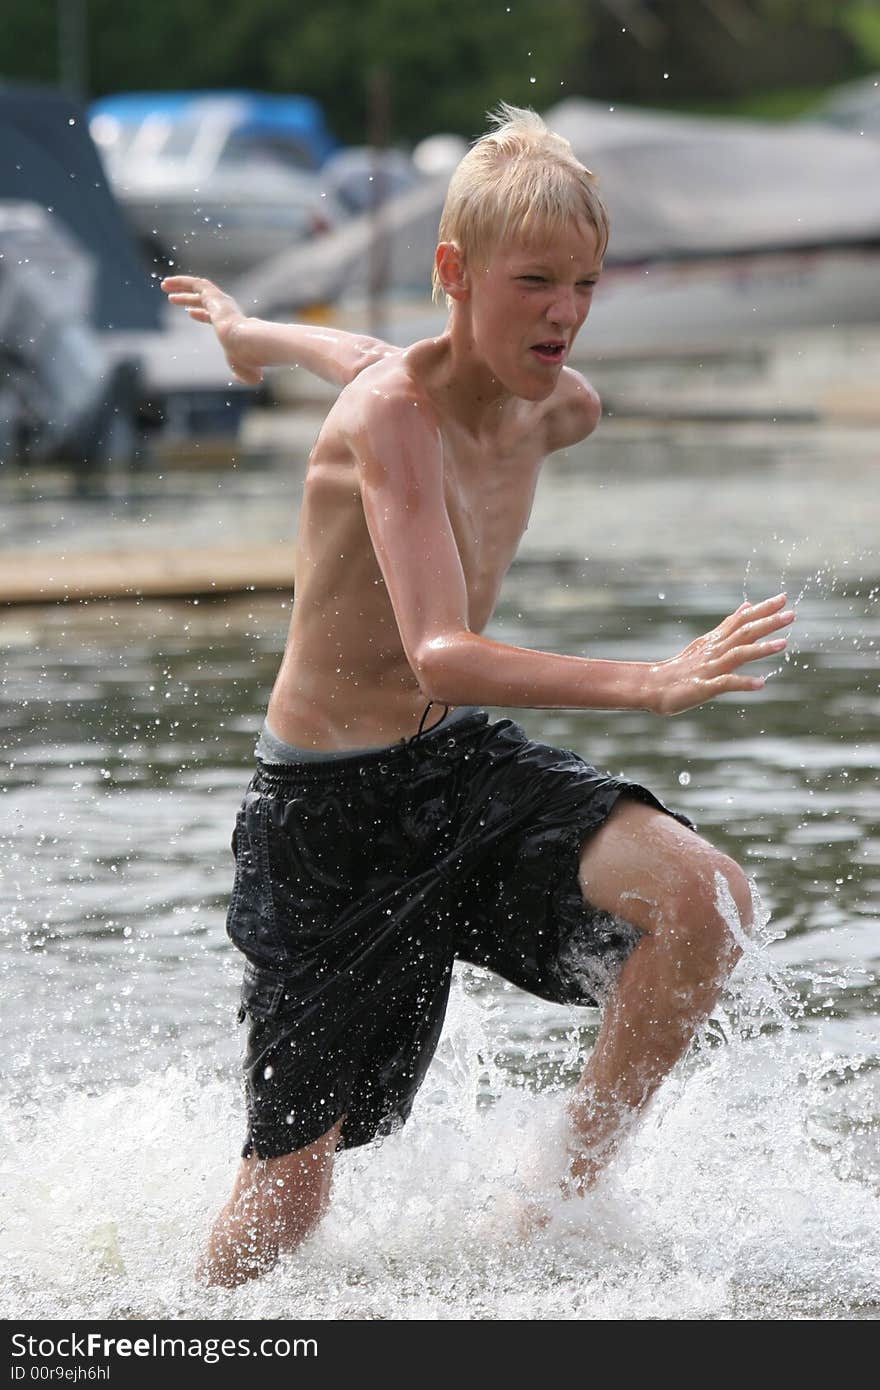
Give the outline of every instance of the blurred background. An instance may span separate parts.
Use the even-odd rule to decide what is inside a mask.
[[[0,804],[0,1033],[8,1062],[0,1092],[0,1160],[7,1214],[0,1236],[9,1316],[876,1317],[878,1306],[880,1042],[877,1035],[880,818],[877,651],[880,644],[880,10],[874,0],[491,0],[324,0],[324,4],[6,0],[0,71],[0,719],[5,765]],[[726,699],[662,724],[637,712],[506,710],[535,736],[645,782],[746,867],[765,906],[759,937],[714,1019],[615,1171],[612,1205],[589,1210],[573,1240],[551,1234],[548,1258],[513,1257],[481,1222],[537,1155],[598,1023],[513,992],[474,968],[457,971],[446,1036],[406,1131],[339,1162],[335,1214],[295,1267],[233,1297],[193,1286],[192,1261],[236,1160],[243,1122],[234,1023],[240,964],[223,933],[232,869],[229,839],[289,621],[297,509],[309,453],[334,391],[297,370],[271,371],[258,392],[233,384],[212,334],[166,304],[157,283],[170,268],[214,277],[252,313],[372,331],[402,345],[442,329],[446,314],[430,302],[430,267],[448,175],[498,99],[536,107],[598,176],[613,222],[605,273],[573,359],[601,391],[605,417],[595,438],[546,461],[530,525],[487,635],[547,650],[638,660],[666,658],[741,602],[786,589],[799,614],[790,648],[758,695]]]
[[[3,458],[62,459],[85,465],[137,459],[157,445],[238,434],[248,394],[229,386],[222,357],[187,320],[162,303],[157,281],[170,269],[214,277],[256,313],[365,327],[402,344],[441,329],[445,316],[430,306],[427,290],[437,222],[450,172],[498,99],[535,106],[598,174],[614,226],[605,276],[583,346],[604,389],[623,407],[654,405],[616,361],[765,344],[772,334],[877,324],[880,305],[877,245],[880,222],[880,10],[866,0],[689,0],[534,0],[439,9],[424,0],[338,0],[293,14],[282,3],[157,5],[122,15],[106,0],[8,5],[0,77],[0,201]],[[849,356],[843,373],[822,360],[820,407],[870,413],[876,356],[858,369]],[[292,399],[314,387],[288,373],[263,396]],[[791,409],[816,409],[813,393],[778,387]],[[786,371],[777,354],[763,375],[775,379]]]

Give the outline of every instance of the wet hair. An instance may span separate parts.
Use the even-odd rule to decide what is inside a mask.
[[[528,241],[532,235],[552,234],[581,218],[596,230],[600,257],[605,252],[609,233],[608,213],[598,191],[597,178],[576,159],[568,140],[550,130],[537,112],[502,102],[486,116],[492,128],[477,140],[452,174],[440,221],[437,241],[455,243],[467,264],[473,264],[476,256],[486,256],[497,244],[509,239]],[[432,278],[434,302],[442,300],[443,292],[435,264]]]

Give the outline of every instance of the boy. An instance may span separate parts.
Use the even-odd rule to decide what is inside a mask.
[[[233,1193],[214,1226],[203,1268],[208,1281],[232,1285],[257,1275],[311,1232],[327,1205],[334,1151],[368,1142],[404,1123],[439,1039],[454,957],[476,962],[548,1000],[605,1006],[598,1041],[567,1108],[568,1167],[559,1180],[569,1194],[588,1188],[717,1000],[750,923],[751,895],[743,872],[642,786],[598,772],[575,754],[533,742],[513,720],[490,721],[482,705],[534,708],[638,708],[669,716],[729,691],[757,690],[764,682],[739,668],[786,646],[774,633],[793,620],[783,595],[740,608],[673,659],[651,663],[591,660],[524,649],[481,637],[526,524],[543,457],[589,436],[600,416],[597,394],[564,360],[588,313],[609,230],[593,177],[534,112],[503,106],[452,177],[441,221],[433,280],[451,308],[446,332],[403,351],[355,334],[251,320],[210,282],[181,275],[162,282],[171,301],[214,327],[237,379],[256,385],[266,364],[296,363],[343,387],[318,437],[307,470],[295,557],[295,599],[289,635],[233,841],[237,864],[227,931],[246,957],[241,1016],[250,1019],[246,1066],[249,1129]]]

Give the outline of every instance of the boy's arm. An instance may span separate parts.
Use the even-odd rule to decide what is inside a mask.
[[[483,637],[469,629],[467,588],[444,497],[442,438],[429,404],[402,386],[379,399],[365,393],[359,404],[359,423],[349,439],[358,465],[366,521],[396,618],[405,654],[426,698],[442,703],[538,708],[643,708],[659,714],[674,714],[726,692],[760,689],[764,679],[737,675],[739,666],[781,650],[786,640],[764,643],[758,640],[792,620],[783,612],[784,594],[754,606],[744,604],[717,627],[670,661],[655,663],[587,659],[517,647]]]
[[[275,323],[246,316],[235,300],[207,279],[181,275],[166,277],[161,283],[162,290],[168,294],[169,302],[183,307],[194,320],[213,326],[234,376],[248,386],[260,384],[263,367],[278,365],[297,365],[336,385],[344,386],[368,365],[400,350],[377,339],[319,326]]]

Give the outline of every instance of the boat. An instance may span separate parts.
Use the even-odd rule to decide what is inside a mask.
[[[187,439],[192,433],[233,436],[252,393],[231,380],[228,366],[214,336],[170,307],[144,264],[123,212],[114,197],[89,134],[84,110],[71,96],[53,89],[19,84],[0,86],[0,358],[0,464],[60,460],[81,468],[139,462],[152,437]]]
[[[844,84],[830,90],[819,104],[804,115],[803,120],[810,123],[822,123],[846,130],[854,131],[863,136],[876,139],[880,138],[880,72],[868,77]]]
[[[319,171],[336,146],[317,103],[305,97],[262,96],[253,92],[126,93],[97,101],[89,107],[89,129],[103,159],[109,181],[127,213],[149,258],[164,273],[169,269],[221,279],[239,273],[295,244],[330,230],[347,215]]]
[[[590,354],[631,355],[724,348],[782,330],[880,322],[880,145],[847,131],[795,122],[784,125],[643,111],[572,99],[546,112],[547,125],[569,139],[577,156],[597,173],[611,217],[612,235],[590,319]],[[232,289],[244,304],[262,316],[320,314],[348,327],[369,328],[371,246],[377,235],[377,220],[365,214],[312,245],[294,248],[244,275]],[[380,220],[387,270],[386,336],[401,344],[438,333],[447,316],[428,301],[433,250],[448,179],[442,175],[388,202]]]

